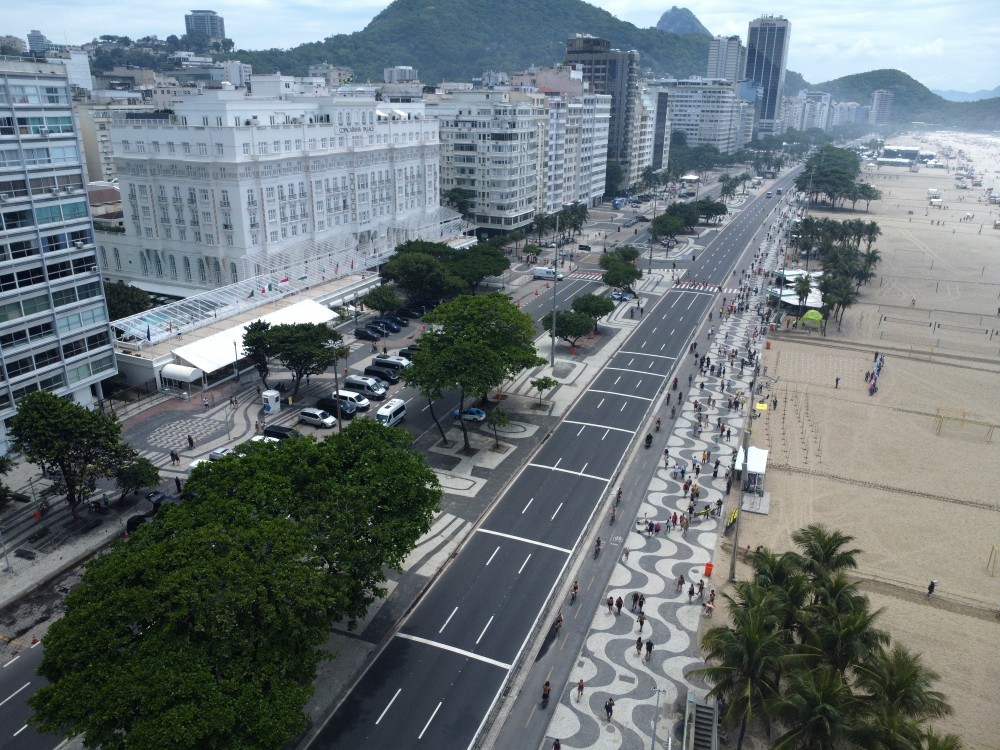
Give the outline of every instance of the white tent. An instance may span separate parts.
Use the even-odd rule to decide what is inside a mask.
[[[174,350],[174,355],[180,362],[210,374],[225,367],[233,367],[235,361],[245,356],[243,349],[243,336],[247,327],[252,321],[247,322],[230,328]],[[323,305],[313,300],[305,300],[256,319],[275,325],[297,323],[327,323],[337,315]]]
[[[768,451],[751,446],[746,457],[747,476],[743,478],[744,489],[749,492],[762,492],[767,463]],[[741,447],[738,452],[735,468],[737,472],[742,472],[744,463],[744,452]]]

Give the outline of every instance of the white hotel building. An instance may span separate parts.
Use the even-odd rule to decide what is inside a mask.
[[[400,243],[414,239],[440,241],[461,233],[460,216],[439,206],[439,132],[437,120],[425,117],[423,103],[388,103],[376,101],[374,88],[329,93],[322,79],[297,79],[285,76],[253,76],[254,96],[235,89],[205,90],[178,103],[167,120],[118,120],[111,129],[111,142],[121,189],[125,233],[97,232],[99,260],[108,278],[136,284],[149,291],[184,296],[254,278],[277,280],[288,277],[318,283],[379,263]]]

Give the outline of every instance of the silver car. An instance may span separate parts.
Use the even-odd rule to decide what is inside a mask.
[[[332,428],[336,426],[336,419],[330,414],[322,409],[310,407],[301,410],[299,414],[299,422],[304,423],[323,428]]]

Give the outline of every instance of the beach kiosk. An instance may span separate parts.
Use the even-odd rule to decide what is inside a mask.
[[[735,465],[736,474],[740,477],[744,492],[753,495],[763,495],[768,455],[769,451],[751,446],[746,457],[746,477],[741,476],[744,464],[744,452],[742,448],[739,449]]]

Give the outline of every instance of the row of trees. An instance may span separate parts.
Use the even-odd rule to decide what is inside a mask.
[[[496,243],[481,243],[469,249],[457,250],[445,244],[414,240],[398,246],[394,255],[381,269],[381,278],[393,281],[404,291],[412,305],[430,307],[464,292],[474,292],[485,278],[502,275],[510,266],[509,260]]]
[[[837,320],[839,331],[846,310],[860,300],[860,285],[869,283],[875,276],[875,270],[881,260],[881,254],[873,245],[882,232],[878,224],[873,221],[854,220],[840,221],[824,218],[807,217],[799,222],[795,244],[806,252],[807,264],[815,254],[823,263],[823,273],[818,283],[823,303],[822,313],[825,317],[832,316]],[[812,288],[812,280],[808,275],[796,280],[795,290],[801,307]]]
[[[597,323],[600,319],[614,311],[616,306],[614,301],[607,296],[587,294],[575,298],[572,302],[570,310],[557,310],[555,314],[555,336],[575,347],[581,337],[591,332],[598,333]],[[553,316],[547,314],[542,321],[545,330],[551,333],[553,325]]]
[[[324,647],[334,624],[345,621],[353,628],[374,600],[385,595],[386,569],[398,569],[420,536],[428,530],[442,495],[435,476],[410,446],[411,434],[364,418],[317,443],[303,437],[274,444],[247,444],[240,453],[196,468],[186,484],[184,504],[163,508],[154,520],[88,563],[82,581],[65,599],[65,614],[49,628],[39,672],[50,682],[29,700],[35,713],[30,722],[43,731],[81,736],[87,746],[112,750],[161,750],[165,748],[244,748],[268,750],[285,746],[307,727],[306,704],[312,693],[318,663],[333,656]]]
[[[882,193],[872,185],[858,182],[861,169],[860,157],[856,151],[849,149],[843,149],[828,145],[818,150],[809,157],[802,172],[797,176],[794,183],[797,190],[806,194],[810,203],[818,200],[820,196],[825,196],[833,208],[850,201],[853,211],[858,201],[865,201],[867,210],[871,201],[881,199]]]
[[[589,216],[589,211],[587,205],[580,203],[565,207],[555,214],[548,214],[543,212],[536,214],[532,223],[532,228],[540,244],[544,235],[559,232],[571,232],[575,235],[581,232]]]
[[[728,214],[726,203],[709,198],[703,198],[692,202],[675,202],[668,207],[665,212],[655,217],[651,223],[649,229],[652,241],[656,241],[664,237],[675,237],[678,233],[690,231],[702,221],[709,222]]]
[[[849,546],[854,538],[814,523],[792,534],[797,550],[777,554],[762,548],[750,556],[754,574],[749,581],[737,583],[733,594],[723,594],[731,624],[708,629],[701,642],[708,666],[697,671],[713,685],[710,695],[727,700],[722,724],[739,729],[738,750],[742,747],[749,727],[763,731],[774,750],[840,750],[852,747],[867,750],[959,750],[962,741],[954,735],[937,736],[928,724],[952,711],[944,695],[933,689],[939,675],[924,665],[920,656],[891,641],[889,634],[877,626],[880,610],[874,611],[847,573],[857,567],[858,550]]]

